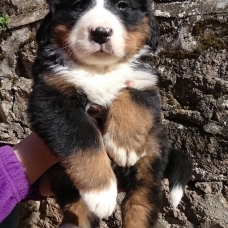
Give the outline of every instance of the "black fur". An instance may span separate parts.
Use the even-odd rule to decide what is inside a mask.
[[[33,91],[31,92],[28,110],[31,124],[33,128],[38,134],[52,150],[56,154],[63,156],[68,156],[79,150],[84,150],[98,148],[99,146],[99,135],[97,127],[94,124],[89,115],[85,112],[87,101],[85,95],[77,91],[69,94],[64,94],[57,90],[45,84],[45,82],[40,80],[38,83],[33,86]]]
[[[148,44],[154,52],[158,49],[160,42],[160,38],[159,38],[160,36],[159,27],[157,22],[154,17],[151,17],[150,23],[151,31],[151,35],[149,41],[148,39]]]
[[[65,205],[71,204],[70,203],[78,201],[80,198],[79,192],[74,186],[68,175],[66,173],[64,167],[59,164],[56,164],[48,170],[48,174],[51,181],[51,188],[54,193],[57,200],[57,202],[62,209]]]
[[[135,89],[131,88],[130,90],[129,88],[132,98],[132,100],[141,105],[141,106],[151,110],[153,114],[153,118],[154,118],[156,122],[161,122],[161,108],[160,95],[159,91],[155,90],[145,90],[140,92],[140,93]]]
[[[52,14],[50,11],[44,18],[42,22],[37,31],[36,36],[36,40],[39,46],[39,47],[43,47],[50,42],[50,35],[52,19]]]
[[[169,162],[166,168],[165,173],[165,177],[169,179],[169,185],[170,191],[174,188],[180,186],[181,186],[184,191],[185,186],[189,180],[191,176],[192,170],[192,165],[189,159],[186,154],[182,151],[181,150],[171,149],[169,155]]]

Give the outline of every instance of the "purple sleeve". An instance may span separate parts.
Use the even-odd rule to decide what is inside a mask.
[[[29,192],[30,188],[30,186],[23,168],[20,163],[15,154],[13,150],[10,146],[4,146],[0,147],[0,224],[4,219],[19,202],[26,197]]]

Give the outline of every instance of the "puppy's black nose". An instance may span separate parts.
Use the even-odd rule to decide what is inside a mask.
[[[98,27],[94,30],[93,28],[91,31],[91,37],[93,41],[100,44],[100,45],[106,43],[109,37],[112,35],[113,31],[114,30],[102,27]]]

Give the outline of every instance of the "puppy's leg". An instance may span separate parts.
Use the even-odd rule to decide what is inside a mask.
[[[88,209],[82,199],[81,199],[76,202],[69,205],[66,205],[63,209],[63,220],[60,226],[60,228],[89,228],[93,227],[94,228],[98,228],[99,226],[99,219],[94,216]]]
[[[155,87],[147,91],[140,91],[133,89],[128,89],[122,90],[119,96],[115,100],[108,111],[106,124],[105,125],[104,136],[103,136],[105,145],[108,153],[111,158],[120,166],[133,166],[139,159],[145,155],[144,148],[149,135],[149,133],[154,124],[157,120],[157,113],[159,113],[159,122],[160,120],[160,99],[159,94],[156,87]]]
[[[154,158],[145,156],[136,164],[137,170],[137,183],[135,187],[128,193],[122,204],[122,217],[123,221],[122,228],[150,228],[154,226],[156,222],[161,204],[162,197],[161,192],[161,173],[157,167],[162,166],[162,162],[158,157]]]
[[[30,99],[29,108],[30,120],[32,127],[44,141],[49,148],[57,155],[61,157],[62,164],[74,185],[78,189],[81,196],[90,210],[92,212],[99,217],[103,218],[111,215],[116,205],[117,190],[116,179],[111,167],[104,145],[101,134],[99,130],[86,112],[86,107],[88,102],[86,96],[77,89],[74,85],[68,84],[63,81],[56,80],[55,75],[47,75],[44,79],[34,85]]]
[[[66,158],[62,161],[62,165],[65,167],[66,171],[70,178],[73,182],[75,187],[79,190],[80,195],[90,211],[100,218],[105,218],[111,215],[114,210],[116,205],[117,189],[116,179],[112,169],[111,168],[109,159],[107,154],[104,149],[99,151],[93,151],[91,154],[91,151],[79,151],[71,156]]]

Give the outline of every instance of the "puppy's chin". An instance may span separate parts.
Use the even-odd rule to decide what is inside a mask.
[[[79,62],[89,65],[96,65],[97,67],[101,66],[100,67],[106,66],[113,65],[117,63],[118,63],[119,59],[114,56],[111,55],[106,53],[95,53],[91,55],[89,55],[81,56],[77,58]]]
[[[117,63],[123,58],[122,55],[119,55],[114,52],[113,51],[110,45],[100,45],[96,44],[90,46],[92,47],[85,49],[82,48],[80,49],[77,48],[78,51],[74,51],[71,53],[74,53],[73,57],[77,62],[88,65],[92,65],[101,66],[101,67],[109,65],[113,65]]]

